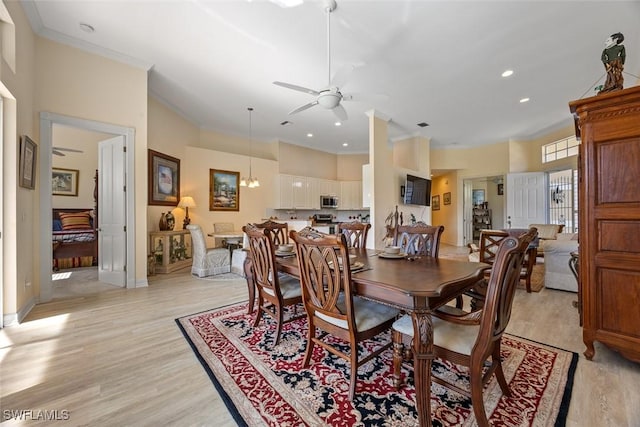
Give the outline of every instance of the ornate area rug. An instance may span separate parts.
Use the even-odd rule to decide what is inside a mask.
[[[407,382],[398,392],[391,383],[392,357],[391,348],[359,368],[355,400],[348,400],[350,370],[348,363],[316,346],[309,369],[301,369],[306,343],[306,318],[284,324],[280,345],[273,346],[274,322],[263,319],[259,327],[252,328],[253,315],[248,315],[246,302],[180,318],[176,321],[239,425],[246,426],[417,426],[412,372],[410,367],[402,368]],[[513,395],[509,398],[503,396],[494,377],[485,388],[485,406],[492,426],[563,426],[566,418],[577,360],[577,354],[506,334],[503,341],[504,372]],[[431,402],[434,426],[476,426],[470,399],[433,383]],[[464,369],[436,360],[433,365],[433,375],[451,376],[464,385]],[[365,343],[361,351],[366,351],[391,338],[388,334],[377,340]]]

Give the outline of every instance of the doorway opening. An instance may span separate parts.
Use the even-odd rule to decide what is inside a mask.
[[[134,160],[134,129],[100,122],[43,112],[40,117],[41,156],[40,167],[40,220],[39,227],[42,238],[40,249],[41,266],[39,274],[40,278],[40,289],[39,302],[51,301],[53,294],[51,261],[53,256],[52,243],[52,173],[53,154],[54,126],[60,125],[92,132],[120,136],[124,140],[123,173],[123,181],[128,189],[125,196],[126,215],[125,234],[122,250],[126,255],[126,263],[123,267],[125,271],[122,286],[129,288],[135,287],[135,209]],[[103,171],[104,176],[109,176],[110,171]],[[126,270],[126,265],[132,266]]]

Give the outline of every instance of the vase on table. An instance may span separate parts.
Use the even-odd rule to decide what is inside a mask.
[[[167,212],[166,217],[165,215],[167,226],[167,230],[171,231],[174,229],[175,223],[175,219],[174,215],[170,212]]]
[[[159,229],[160,231],[164,231],[168,230],[168,223],[166,215],[163,211],[161,214],[161,215],[159,223]]]

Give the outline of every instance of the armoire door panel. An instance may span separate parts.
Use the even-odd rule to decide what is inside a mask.
[[[640,308],[640,271],[633,272],[608,269],[599,269],[598,292],[598,311],[601,315],[600,328],[607,331],[632,337],[640,338],[640,318],[638,315]]]
[[[599,186],[597,204],[614,203],[627,203],[640,202],[640,194],[637,190],[637,182],[640,175],[640,138],[629,138],[627,139],[598,144],[596,156],[598,160],[597,170]]]
[[[598,252],[604,251],[615,252],[619,252],[640,253],[640,221],[600,221],[599,242]]]

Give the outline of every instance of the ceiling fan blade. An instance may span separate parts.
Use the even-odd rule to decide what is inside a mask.
[[[343,106],[340,104],[338,105],[332,109],[334,113],[341,121],[345,121],[348,120],[348,116],[346,111]]]
[[[289,111],[289,115],[292,115],[308,109],[318,104],[318,102],[316,99],[315,101],[308,103],[297,108],[290,112]]]
[[[81,150],[69,148],[59,147],[52,147],[52,150],[63,151],[81,153],[83,153],[83,151]]]
[[[350,77],[354,70],[363,66],[364,66],[364,62],[354,64],[346,64],[339,69],[332,77],[330,85],[333,86],[342,87],[348,82]]]
[[[319,95],[319,92],[312,89],[311,89],[296,85],[283,82],[275,81],[274,80],[273,84],[290,89],[310,94],[315,96]]]
[[[65,154],[61,152],[54,148],[52,150],[52,154],[60,156],[65,156]]]

